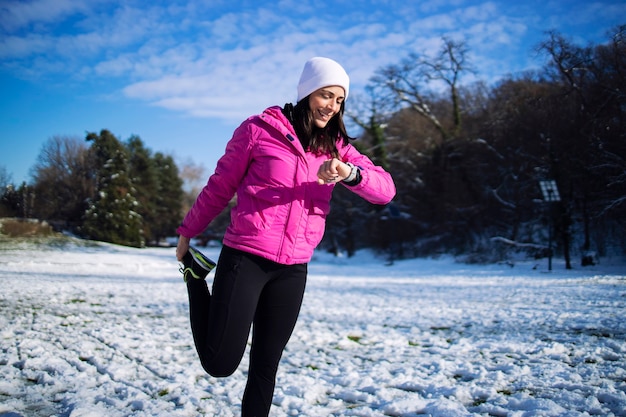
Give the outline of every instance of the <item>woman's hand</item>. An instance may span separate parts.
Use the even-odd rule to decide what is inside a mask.
[[[178,241],[176,250],[176,254],[177,260],[182,262],[183,257],[187,252],[189,248],[190,244],[190,238],[180,235]]]
[[[319,184],[328,184],[337,182],[341,181],[349,176],[351,172],[351,167],[343,162],[336,158],[333,158],[322,163],[319,168],[317,175]]]

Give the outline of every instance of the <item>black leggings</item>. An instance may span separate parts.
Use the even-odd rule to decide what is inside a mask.
[[[242,417],[263,417],[268,415],[273,395],[277,370],[282,353],[293,331],[300,310],[306,282],[307,264],[282,265],[248,253],[224,246],[218,261],[211,295],[205,280],[189,279],[187,285],[189,297],[190,319],[194,342],[203,368],[211,375],[217,377],[229,376],[236,370],[244,354],[251,326],[253,323],[252,343],[250,355],[248,378],[242,402]]]

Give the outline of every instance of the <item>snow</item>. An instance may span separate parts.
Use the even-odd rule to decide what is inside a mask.
[[[558,259],[553,260],[553,271],[547,271],[547,260],[484,266],[457,264],[450,258],[397,261],[391,267],[365,251],[352,258],[337,258],[319,252],[310,264],[308,286],[299,322],[282,358],[270,416],[509,416],[626,416],[626,268],[620,263],[565,270]],[[247,354],[233,377],[218,379],[205,375],[196,357],[188,324],[186,292],[172,248],[140,249],[75,241],[52,245],[38,245],[20,242],[0,247],[0,417],[62,416],[73,417],[159,416],[238,416],[246,376]],[[216,260],[220,248],[206,248],[205,253]]]

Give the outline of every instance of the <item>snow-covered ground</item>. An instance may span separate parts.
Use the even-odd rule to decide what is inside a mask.
[[[606,264],[566,271],[557,259],[548,273],[546,260],[512,265],[474,266],[456,264],[450,259],[400,261],[391,266],[363,252],[348,260],[318,253],[310,265],[308,288],[299,322],[281,362],[271,416],[626,416],[626,267]],[[246,375],[247,355],[235,375],[218,380],[204,374],[196,357],[188,325],[186,292],[171,248],[134,249],[105,244],[93,245],[70,243],[47,246],[19,243],[0,247],[0,417],[58,416],[79,417],[155,416],[237,416]],[[204,250],[210,257],[217,258],[218,248]]]

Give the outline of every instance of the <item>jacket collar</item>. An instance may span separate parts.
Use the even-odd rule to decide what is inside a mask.
[[[273,106],[264,110],[262,114],[258,117],[266,123],[271,126],[279,132],[299,151],[304,154],[304,150],[296,135],[295,131],[291,123],[285,115],[284,115],[280,106]]]

